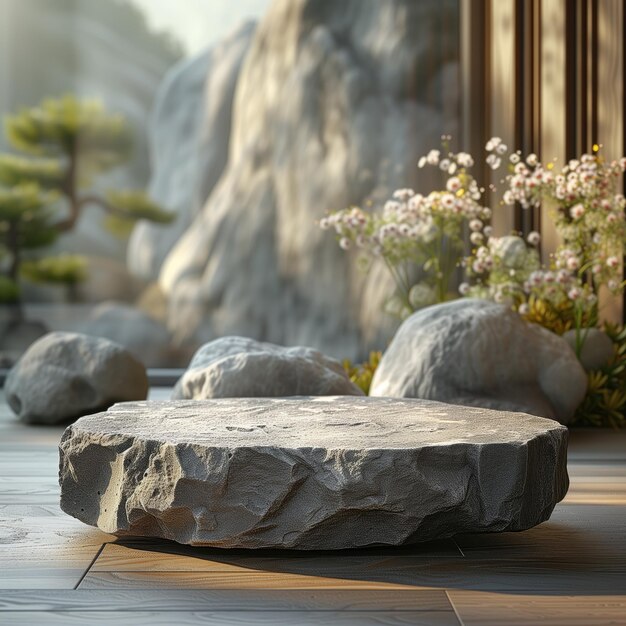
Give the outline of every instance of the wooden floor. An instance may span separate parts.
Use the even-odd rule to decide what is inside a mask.
[[[57,445],[62,429],[19,426],[0,397],[0,624],[44,624],[257,625],[450,625],[557,624],[568,625],[626,624],[626,432],[573,431],[569,457],[571,490],[549,521],[530,531],[495,535],[473,535],[411,548],[350,551],[338,553],[298,553],[193,549],[166,542],[119,541],[62,513],[58,507]]]

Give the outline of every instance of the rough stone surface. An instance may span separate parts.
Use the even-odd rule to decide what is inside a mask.
[[[166,228],[146,221],[140,222],[134,230],[129,241],[127,259],[130,272],[146,281],[156,279],[164,259],[199,211],[222,174],[228,158],[233,100],[240,68],[254,32],[255,23],[247,22],[218,44],[199,55],[180,63],[168,73],[157,95],[150,126],[150,149],[153,168],[149,189],[151,195],[170,210],[176,212],[176,220]]]
[[[524,530],[545,520],[567,491],[566,451],[567,429],[551,420],[527,415],[456,406],[422,400],[344,397],[251,399],[134,403],[116,405],[107,412],[83,418],[67,429],[60,444],[61,507],[67,513],[112,534],[159,537],[195,545],[254,548],[336,549],[374,545],[395,545],[451,536],[458,533]]]
[[[404,321],[382,358],[373,378],[370,395],[377,396],[415,397],[458,404],[524,412],[554,419],[567,424],[586,393],[587,377],[570,346],[560,337],[535,324],[527,323],[508,307],[484,300],[461,299],[456,301],[429,307],[417,312]]]
[[[86,414],[104,410],[116,402],[146,399],[148,389],[148,382],[144,366],[123,347],[108,340],[74,333],[54,332],[46,335],[32,344],[9,373],[5,385],[5,394],[7,402],[20,419],[27,423],[53,424],[62,423]]]
[[[586,370],[591,370],[598,369],[608,364],[615,354],[614,345],[612,341],[604,331],[594,328],[582,329],[584,341],[580,356],[580,362]],[[574,351],[576,348],[576,330],[570,330],[563,334],[563,338],[570,346]]]
[[[240,71],[234,99],[228,163],[201,211],[165,259],[158,281],[171,303],[168,325],[180,342],[198,345],[223,335],[242,335],[283,345],[310,345],[335,358],[359,358],[389,341],[396,320],[379,312],[394,288],[382,262],[365,274],[355,255],[345,255],[332,236],[314,225],[326,212],[370,201],[379,208],[397,187],[429,188],[440,183],[437,171],[416,169],[417,158],[440,142],[441,133],[457,134],[457,38],[439,36],[442,22],[453,33],[458,14],[457,0],[340,0],[275,0],[257,27]]]
[[[84,334],[105,338],[115,342],[126,348],[147,367],[171,367],[174,354],[170,344],[170,334],[165,326],[144,312],[135,307],[118,302],[104,302],[93,310],[86,321],[79,329]]]
[[[359,387],[351,382],[340,363],[311,348],[305,347],[294,347],[288,348],[241,337],[224,337],[204,345],[194,355],[187,371],[178,382],[172,393],[172,399],[202,399],[232,397],[273,397],[305,395],[316,396],[341,395],[364,395]]]

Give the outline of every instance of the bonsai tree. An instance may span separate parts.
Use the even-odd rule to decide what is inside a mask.
[[[56,193],[42,191],[36,183],[21,183],[9,188],[0,187],[0,303],[7,305],[15,321],[23,318],[22,312],[19,283],[20,275],[26,274],[31,280],[61,283],[68,285],[77,284],[84,276],[84,264],[80,258],[70,258],[65,256],[41,258],[35,261],[24,258],[33,250],[47,246],[55,240],[59,232],[54,222],[54,205]]]
[[[57,233],[72,231],[87,206],[97,206],[107,214],[116,231],[120,232],[120,224],[125,224],[130,228],[140,218],[159,223],[169,223],[174,217],[151,200],[144,191],[112,191],[102,195],[90,192],[98,176],[127,162],[132,152],[132,138],[130,128],[122,116],[107,112],[101,102],[92,100],[79,100],[73,96],[68,95],[59,99],[46,99],[37,107],[23,110],[5,121],[6,136],[12,147],[22,155],[8,154],[0,155],[0,183],[11,186],[35,182],[43,190],[54,190],[66,201],[66,215],[54,224]]]

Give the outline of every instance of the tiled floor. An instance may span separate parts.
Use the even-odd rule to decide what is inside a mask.
[[[311,553],[261,552],[194,549],[167,542],[118,541],[63,514],[58,507],[57,445],[62,429],[24,427],[15,421],[5,404],[0,404],[0,624],[148,624],[269,625],[276,626],[400,624],[468,625],[538,624],[589,625],[626,624],[626,432],[598,431],[573,431],[568,464],[572,483],[568,496],[556,509],[551,520],[528,532],[493,535],[477,535],[409,548],[364,550],[336,553]]]

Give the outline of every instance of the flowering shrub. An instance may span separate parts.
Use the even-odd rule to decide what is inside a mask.
[[[449,292],[450,281],[464,253],[464,230],[467,225],[471,232],[470,239],[476,245],[481,244],[489,234],[490,228],[486,223],[491,218],[491,210],[481,204],[483,192],[469,172],[474,163],[473,158],[465,152],[454,153],[432,150],[419,160],[419,167],[438,167],[445,174],[445,184],[443,189],[432,192],[425,196],[410,189],[398,189],[380,212],[370,212],[354,207],[332,213],[320,220],[320,228],[335,230],[340,247],[345,250],[355,248],[372,258],[381,258],[386,264],[397,288],[397,297],[388,303],[387,310],[404,317],[419,308],[454,297]],[[415,273],[421,274],[421,281],[414,283]]]
[[[443,150],[432,150],[419,160],[418,167],[438,167],[445,175],[445,188],[424,196],[409,189],[398,189],[380,212],[370,212],[354,207],[332,213],[320,221],[321,228],[334,230],[343,250],[357,248],[371,258],[379,257],[385,262],[396,284],[398,296],[388,303],[387,310],[404,317],[418,308],[450,299],[449,284],[456,267],[464,265],[466,278],[459,288],[460,294],[486,298],[512,305],[529,320],[539,322],[560,333],[573,327],[577,330],[577,351],[579,355],[584,339],[584,327],[597,324],[599,291],[603,286],[615,294],[622,293],[625,284],[621,277],[623,248],[626,241],[625,198],[618,190],[619,178],[626,169],[626,158],[606,162],[595,145],[593,154],[584,154],[556,171],[554,162],[543,164],[534,153],[523,158],[520,151],[513,152],[496,136],[485,145],[487,164],[494,170],[507,163],[503,205],[519,203],[525,210],[548,202],[561,243],[547,265],[541,264],[537,248],[540,242],[540,234],[532,231],[525,240],[516,235],[494,238],[490,224],[491,210],[482,205],[483,192],[470,172],[475,160],[466,152],[453,153],[447,149],[450,136],[443,136]],[[462,258],[466,232],[472,247],[468,257]],[[416,273],[421,273],[421,280],[414,285]]]

